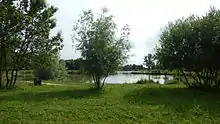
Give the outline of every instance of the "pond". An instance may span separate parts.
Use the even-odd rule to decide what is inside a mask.
[[[156,82],[159,82],[161,84],[165,84],[163,83],[167,80],[172,80],[173,78],[172,76],[166,75],[167,76],[163,75],[156,75],[140,74],[131,74],[131,72],[118,72],[117,74],[108,76],[105,82],[111,84],[117,84],[130,83],[134,83],[138,81],[139,80],[143,79],[152,80]],[[74,82],[90,82],[88,81],[89,79],[83,76],[77,75],[73,75],[71,76]]]
[[[107,76],[106,83],[120,84],[127,83],[133,83],[137,82],[137,81],[142,79],[153,80],[155,82],[159,82],[161,84],[165,84],[163,83],[167,80],[172,80],[173,78],[172,76],[168,75],[164,76],[166,75],[154,75],[142,74],[138,74],[124,73],[120,73],[120,72],[115,75],[112,75],[108,77]]]

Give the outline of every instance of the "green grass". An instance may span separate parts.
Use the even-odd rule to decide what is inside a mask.
[[[180,84],[182,83],[183,84],[182,82],[174,79],[175,80],[169,80],[165,81],[165,83],[163,84],[167,85]]]
[[[38,86],[24,85],[12,90],[0,90],[0,124],[7,124],[56,124],[67,123],[71,124],[76,123],[98,123],[102,124],[107,123],[115,123],[119,124],[134,123],[156,123],[161,124],[184,123],[188,123],[195,124],[199,123],[203,124],[220,123],[220,99],[218,90],[210,92],[195,90],[194,91],[187,89],[180,85],[168,85],[166,86],[153,84],[139,85],[135,84],[113,85],[106,85],[104,91],[100,91],[89,88],[89,84],[73,84],[75,85],[51,86]]]

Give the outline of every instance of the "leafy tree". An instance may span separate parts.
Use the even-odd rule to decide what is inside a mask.
[[[153,56],[152,54],[147,54],[149,55],[145,56],[144,60],[145,64],[148,68],[148,70],[150,70],[155,66]]]
[[[215,9],[216,8],[211,8],[210,11],[201,17],[197,17],[193,15],[185,19],[180,19],[170,24],[164,29],[160,38],[160,46],[157,50],[156,57],[159,62],[167,69],[176,69],[180,70],[185,78],[185,82],[187,86],[191,87],[195,84],[201,87],[211,88],[216,87],[214,88],[219,88],[220,84],[219,78],[220,68],[220,54],[219,56],[220,48],[220,39],[219,41],[220,35],[220,11]],[[194,79],[194,83],[192,84],[188,81],[188,77],[186,77],[185,71],[187,71],[189,76]]]
[[[128,52],[130,48],[130,44],[128,39],[129,34],[130,34],[129,30],[130,30],[128,25],[127,25],[122,29],[121,36],[117,38],[117,25],[114,23],[112,15],[108,15],[108,9],[104,8],[103,7],[102,12],[102,13],[95,18],[94,14],[91,10],[85,11],[83,11],[83,13],[80,17],[80,18],[74,25],[74,33],[73,38],[76,43],[76,45],[77,49],[81,51],[81,55],[83,60],[83,68],[93,79],[94,83],[97,88],[101,88],[104,86],[105,80],[109,74],[113,73],[119,66],[123,64],[128,56],[127,57],[127,52]]]
[[[0,36],[1,34],[0,41],[0,87],[2,86],[2,82],[3,72],[7,73],[6,74],[7,82],[9,82],[9,75],[8,77],[9,71],[9,67],[11,63],[7,62],[12,59],[11,58],[10,56],[13,51],[12,50],[13,45],[16,43],[17,39],[16,39],[19,34],[21,27],[21,25],[20,24],[22,19],[21,14],[16,8],[13,4],[12,1],[8,1],[4,0],[0,2]]]
[[[47,5],[44,0],[15,0],[14,2],[3,0],[0,5],[0,9],[1,15],[0,14],[1,28],[1,32],[2,38],[1,36],[0,50],[2,51],[0,57],[1,65],[0,78],[3,71],[5,71],[7,80],[5,86],[9,88],[15,85],[17,78],[18,70],[25,67],[29,61],[26,57],[30,57],[30,58],[38,55],[42,52],[46,52],[49,54],[55,53],[62,48],[62,40],[61,33],[59,33],[55,36],[50,36],[50,30],[54,28],[56,24],[53,18],[54,13],[57,11],[57,8]]]

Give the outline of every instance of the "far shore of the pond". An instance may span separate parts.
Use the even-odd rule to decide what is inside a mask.
[[[173,73],[171,72],[166,73],[168,72],[157,72],[143,71],[117,71],[118,73],[125,74],[140,74],[153,75],[173,75]]]

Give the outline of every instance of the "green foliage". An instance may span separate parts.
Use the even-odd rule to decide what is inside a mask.
[[[191,90],[173,85],[166,86],[158,85],[137,85],[133,84],[115,85],[107,85],[104,87],[104,91],[95,90],[89,88],[88,84],[77,84],[73,85],[64,85],[54,86],[48,85],[40,87],[26,86],[20,86],[16,89],[7,91],[1,91],[0,96],[0,123],[4,124],[17,123],[28,124],[26,123],[37,124],[42,123],[46,124],[75,123],[115,123],[119,124],[130,123],[139,123],[141,124],[146,123],[150,124],[161,123],[178,123],[182,124],[186,123],[199,124],[215,124],[220,122],[219,110],[220,112],[219,103],[220,98],[218,91],[207,92],[196,90]]]
[[[114,23],[112,15],[108,15],[108,11],[106,8],[102,8],[102,13],[95,18],[94,14],[91,10],[85,11],[83,13],[80,17],[80,18],[74,25],[74,31],[73,40],[76,44],[76,48],[81,51],[81,55],[83,60],[83,67],[84,71],[92,77],[95,84],[97,88],[102,88],[104,85],[105,80],[107,76],[117,70],[119,66],[123,64],[127,58],[127,54],[129,50],[130,46],[129,40],[128,40],[130,32],[129,26],[127,25],[122,29],[120,37],[117,37],[117,25]],[[103,79],[103,82],[100,81]]]
[[[82,65],[83,59],[81,58],[80,58],[73,60],[74,59],[70,60],[65,60],[65,65],[68,70],[81,70],[82,69]]]
[[[61,49],[62,49],[62,39],[60,31],[56,36],[50,36],[50,30],[54,28],[56,24],[53,16],[58,9],[47,4],[45,0],[17,0],[11,1],[5,0],[0,2],[0,32],[1,36],[0,41],[0,85],[2,82],[2,72],[6,71],[6,88],[10,88],[14,86],[16,82],[19,70],[25,68],[30,68],[30,63],[32,63],[33,57],[38,56],[42,53],[46,53],[49,55],[53,54]]]
[[[148,70],[150,70],[155,67],[154,58],[152,54],[147,54],[149,55],[145,56],[144,60],[146,67],[147,65]]]
[[[36,61],[34,61],[33,66],[35,71],[34,72],[35,77],[37,77],[44,80],[50,80],[48,79],[59,80],[65,80],[65,79],[67,76],[67,69],[65,67],[65,63],[64,61],[60,61],[59,57],[58,55],[60,54],[57,54],[49,56],[44,56],[46,58],[42,58],[43,56],[43,55],[38,56],[40,57],[36,57]],[[42,62],[45,62],[43,65]],[[44,61],[40,60],[43,59]]]
[[[163,83],[166,85],[171,85],[176,84],[180,84],[180,81],[176,80],[168,80]]]
[[[210,11],[201,17],[197,17],[193,15],[185,19],[180,19],[172,23],[169,23],[167,27],[163,29],[162,34],[159,41],[160,43],[160,47],[158,47],[156,53],[156,57],[160,64],[166,69],[175,69],[179,70],[185,78],[185,83],[188,87],[192,87],[188,80],[188,76],[194,79],[194,83],[197,83],[197,86],[205,87],[210,88],[220,88],[220,82],[219,78],[220,72],[220,56],[219,52],[220,48],[220,39],[219,41],[220,33],[220,11],[215,9],[216,8],[211,8]],[[189,72],[186,77],[185,71]]]
[[[39,78],[43,80],[47,80],[52,79],[52,73],[51,69],[47,68],[39,68],[35,70],[34,73],[35,77]]]
[[[135,84],[159,84],[159,82],[154,82],[153,80],[142,79],[138,80]]]

